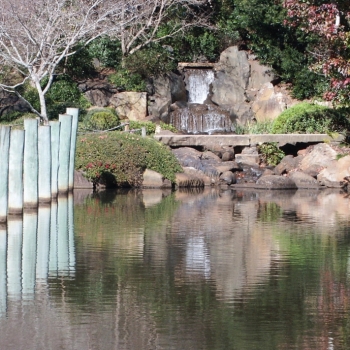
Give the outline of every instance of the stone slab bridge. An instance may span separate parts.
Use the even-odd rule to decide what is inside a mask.
[[[202,147],[208,149],[215,149],[218,147],[244,147],[255,146],[259,144],[271,142],[277,142],[280,148],[287,144],[294,145],[298,143],[314,143],[333,142],[338,143],[343,141],[344,137],[338,134],[334,135],[322,134],[262,134],[240,135],[188,135],[170,134],[163,132],[154,135],[155,139],[171,147]]]

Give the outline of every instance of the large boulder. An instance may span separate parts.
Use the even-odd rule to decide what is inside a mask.
[[[336,159],[337,153],[332,147],[325,143],[320,143],[316,145],[309,148],[307,153],[301,161],[299,167],[302,171],[307,172],[307,169],[312,168],[318,167],[319,171],[328,166],[332,160]]]
[[[110,99],[118,90],[104,79],[93,79],[91,80],[81,81],[78,85],[79,90],[81,91],[90,103],[94,106],[103,107],[107,107],[110,103]]]
[[[329,163],[327,167],[318,174],[317,179],[319,182],[321,184],[328,187],[343,187],[346,181],[348,182],[350,174],[350,154],[338,160],[334,160]]]
[[[121,119],[128,119],[134,121],[144,120],[147,115],[147,94],[144,92],[123,92],[115,94],[110,100],[110,102],[115,108],[117,113]]]
[[[257,95],[255,100],[252,104],[252,110],[255,116],[255,119],[258,121],[272,120],[279,116],[287,107],[286,97],[280,92],[276,92],[274,86],[268,82],[263,85],[260,89]]]
[[[319,187],[318,181],[316,179],[309,175],[302,172],[294,172],[290,174],[290,179],[293,180],[298,188],[310,189]]]
[[[250,77],[249,81],[248,90],[259,90],[264,84],[269,83],[270,83],[276,79],[276,76],[273,71],[272,68],[264,65],[260,64],[260,62],[254,59],[249,59],[250,67],[251,67],[250,72]]]
[[[171,182],[165,179],[162,174],[152,170],[146,169],[143,174],[143,178],[142,187],[145,188],[171,188]]]
[[[255,187],[257,188],[268,189],[296,189],[297,187],[294,181],[291,179],[285,176],[273,175],[267,175],[259,178],[256,183]]]
[[[9,93],[3,90],[0,90],[0,116],[1,116],[14,112],[27,112],[29,111],[29,107],[27,103],[26,103],[17,96],[14,94]]]

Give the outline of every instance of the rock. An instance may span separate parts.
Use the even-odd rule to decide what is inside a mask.
[[[316,145],[311,147],[309,152],[304,157],[301,161],[299,166],[302,171],[306,170],[311,167],[318,167],[320,171],[323,168],[328,166],[330,162],[336,158],[337,152],[331,148],[328,144],[324,143],[320,143]]]
[[[235,184],[237,182],[237,178],[236,178],[235,174],[234,174],[230,171],[224,171],[220,176],[220,182],[222,182],[228,185]]]
[[[1,116],[14,112],[20,112],[22,113],[30,111],[28,105],[14,94],[9,93],[3,90],[0,90],[0,116]]]
[[[92,182],[91,182],[85,178],[82,172],[74,170],[74,188],[77,189],[93,189],[93,185]]]
[[[249,58],[249,61],[251,69],[249,82],[248,89],[253,90],[258,90],[262,87],[261,86],[267,83],[271,83],[272,81],[276,79],[276,75],[273,72],[272,68],[267,66],[262,65],[256,60],[250,60]]]
[[[222,161],[226,162],[231,161],[235,158],[235,154],[233,150],[231,151],[226,151],[222,154],[222,158],[221,156]]]
[[[348,182],[345,178],[350,177],[350,155],[343,157],[338,160],[334,160],[329,163],[327,167],[318,174],[317,179],[321,185],[329,187],[342,187]]]
[[[298,188],[310,189],[311,188],[319,188],[319,185],[317,180],[311,176],[302,172],[294,172],[289,175],[290,179],[293,180]]]
[[[110,100],[110,102],[116,109],[117,113],[121,119],[128,119],[133,121],[144,120],[147,114],[147,94],[143,92],[123,92],[115,94]]]
[[[161,120],[166,122],[169,114],[171,101],[168,98],[164,97],[159,97],[155,96],[150,99],[149,103],[148,112],[152,117],[161,119]]]
[[[206,175],[201,171],[192,167],[183,167],[184,173],[188,175],[192,178],[198,178],[202,180],[204,184],[204,186],[209,186],[215,183],[217,179],[213,178],[212,178]]]
[[[274,169],[274,173],[277,175],[281,175],[285,173],[287,173],[294,169],[298,168],[298,166],[301,160],[299,157],[293,157],[293,155],[286,155],[281,161]]]
[[[183,167],[194,167],[192,168],[200,169],[201,165],[201,161],[200,160],[202,154],[201,152],[189,147],[180,147],[182,148],[173,149],[172,152]]]
[[[175,185],[178,187],[204,187],[204,182],[202,178],[192,175],[184,173],[177,173],[176,176]]]
[[[158,172],[152,170],[146,169],[144,173],[143,174],[143,178],[142,187],[145,188],[164,188],[165,186],[169,186],[169,183],[164,183],[164,179],[163,175],[158,173]]]
[[[256,183],[255,187],[257,188],[270,189],[296,189],[297,187],[294,181],[288,177],[276,175],[267,175],[259,178]]]
[[[234,161],[226,161],[228,162],[221,163],[221,164],[216,166],[217,171],[220,175],[221,174],[227,171],[235,172],[236,171],[242,171],[243,169]]]
[[[265,169],[262,174],[262,176],[272,175],[276,175],[274,171],[270,169]]]
[[[236,154],[235,157],[236,162],[239,164],[243,164],[257,166],[259,165],[260,161],[259,155],[251,154]]]
[[[106,107],[110,105],[110,99],[116,92],[117,94],[117,89],[110,84],[106,79],[90,79],[92,80],[87,80],[79,83],[78,86],[79,89],[93,106],[102,107]]]
[[[274,86],[270,83],[265,83],[259,91],[254,102],[252,104],[252,110],[254,114],[256,120],[260,122],[267,120],[272,120],[276,118],[287,108],[287,105],[285,97],[282,93],[275,92]]]
[[[216,162],[221,163],[221,158],[214,153],[210,151],[206,151],[202,153],[201,159],[212,160],[214,160]]]

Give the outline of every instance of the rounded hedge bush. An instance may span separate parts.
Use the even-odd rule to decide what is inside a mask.
[[[83,123],[86,128],[92,130],[107,130],[119,125],[119,119],[117,115],[113,109],[107,108],[96,108],[89,110],[84,118]]]
[[[101,183],[109,187],[139,187],[142,183],[142,174],[146,168],[159,172],[166,178],[173,182],[175,181],[175,173],[183,171],[177,160],[170,150],[165,146],[152,138],[116,131],[106,133],[93,133],[79,136],[77,144],[76,159],[76,168],[82,171],[87,178],[95,184]]]
[[[318,133],[341,132],[345,132],[350,129],[350,124],[348,119],[349,111],[344,109],[332,109],[324,106],[303,102],[288,109],[281,113],[274,121],[272,127],[271,132],[275,134],[294,133]]]

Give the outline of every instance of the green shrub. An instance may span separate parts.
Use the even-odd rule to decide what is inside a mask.
[[[146,135],[151,135],[155,133],[156,125],[156,124],[150,121],[130,121],[129,124],[130,130],[139,130],[138,134],[141,134],[141,128],[144,127],[146,128]],[[174,132],[174,133],[178,131],[173,125],[164,123],[165,122],[160,122],[160,127],[164,130],[168,130]]]
[[[90,113],[90,111],[89,111],[84,119],[84,123],[85,127],[91,130],[105,130],[110,129],[119,125],[119,119],[117,115],[111,111],[109,110],[101,110],[99,111],[95,111],[94,113]]]
[[[126,91],[132,91],[141,92],[146,90],[146,85],[145,81],[141,75],[137,73],[133,73],[128,70],[123,68],[119,68],[116,73],[109,75],[108,79],[111,83],[115,85],[118,89]]]
[[[349,114],[349,111],[344,109],[333,109],[318,105],[305,102],[303,102],[292,107],[282,112],[278,118],[276,118],[273,124],[271,132],[275,134],[284,133],[320,133],[341,132],[345,132],[349,129],[350,125],[348,118]]]
[[[269,143],[264,143],[258,146],[258,150],[261,155],[262,161],[266,164],[275,166],[284,158],[285,154],[282,150],[280,150],[277,143],[273,142]]]
[[[107,187],[120,186],[132,186],[137,187],[141,185],[142,181],[142,173],[147,168],[159,172],[166,178],[173,182],[175,181],[175,173],[182,171],[181,167],[175,157],[168,148],[153,139],[147,137],[143,138],[137,135],[115,131],[107,133],[96,133],[80,136],[77,143],[76,162],[76,168],[83,171],[86,177],[96,184],[100,182],[106,184]]]
[[[241,125],[236,124],[235,126],[235,130],[236,134],[267,134],[271,133],[272,125],[273,125],[273,121],[269,120],[265,121],[259,122],[247,122],[247,124],[243,126]]]

